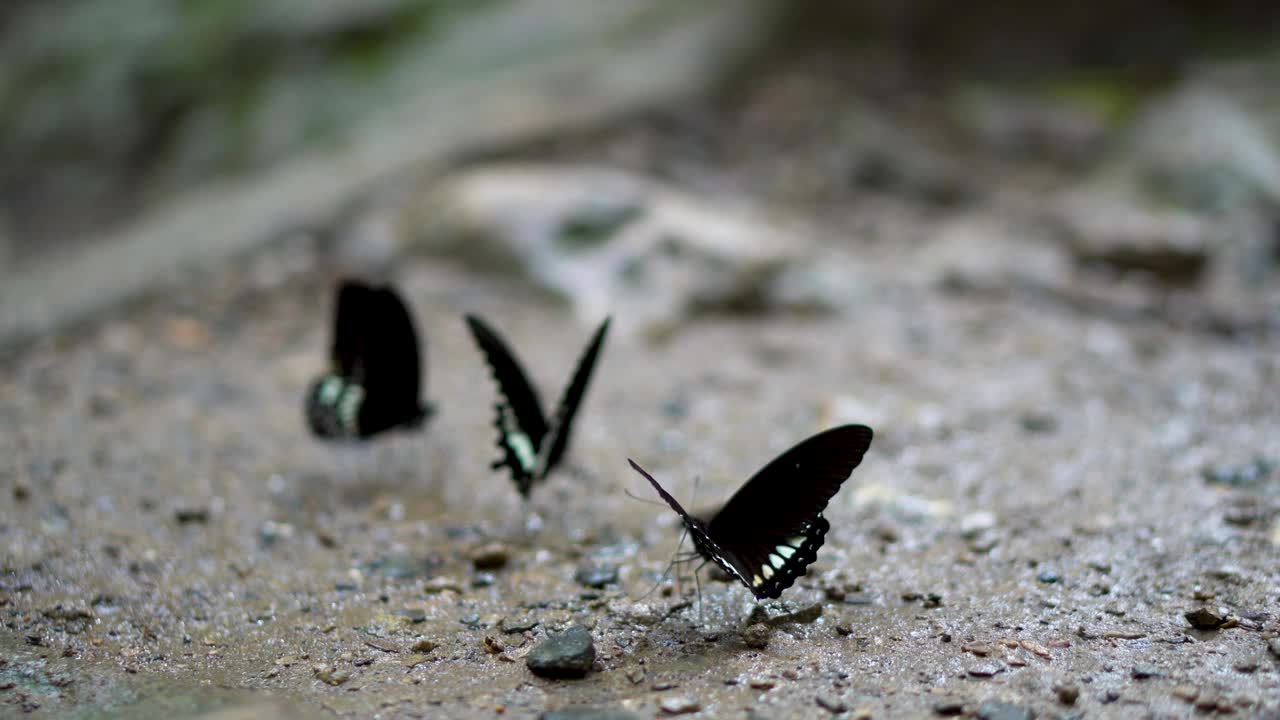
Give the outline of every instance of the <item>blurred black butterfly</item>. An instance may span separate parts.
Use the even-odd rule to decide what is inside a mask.
[[[544,414],[537,394],[511,351],[496,332],[476,315],[466,315],[466,323],[489,364],[498,388],[499,398],[495,405],[498,436],[497,445],[503,452],[503,456],[491,464],[494,470],[507,466],[521,496],[527,498],[534,483],[543,480],[559,462],[567,448],[573,420],[585,393],[610,323],[609,317],[598,328],[583,353],[553,417],[549,420]]]
[[[692,516],[640,466],[629,459],[631,466],[651,483],[665,502],[680,515],[695,544],[696,552],[745,584],[758,599],[777,598],[812,564],[830,526],[822,514],[830,499],[860,463],[871,442],[874,431],[863,425],[844,425],[814,435],[779,456],[748,480],[724,506],[707,521]]]
[[[418,339],[409,310],[398,294],[390,286],[378,287],[347,280],[338,289],[329,372],[314,382],[307,393],[305,412],[310,429],[319,437],[327,439],[365,439],[394,427],[418,427],[433,411],[420,400],[422,369]]]

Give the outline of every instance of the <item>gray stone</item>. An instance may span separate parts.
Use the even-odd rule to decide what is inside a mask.
[[[593,561],[589,561],[580,566],[575,573],[575,580],[586,587],[599,589],[618,582],[618,566],[610,564],[603,564]]]
[[[577,678],[585,676],[591,669],[595,659],[596,653],[591,634],[584,626],[576,625],[563,632],[550,636],[532,649],[526,659],[526,666],[536,675],[549,678]]]

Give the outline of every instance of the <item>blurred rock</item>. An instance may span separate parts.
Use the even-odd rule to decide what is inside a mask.
[[[533,648],[526,658],[527,667],[537,676],[552,678],[581,678],[591,670],[596,654],[591,633],[584,626],[576,625],[563,632],[551,636]]]
[[[1080,264],[1106,266],[1118,271],[1140,271],[1161,282],[1171,285],[1191,285],[1200,280],[1215,246],[1224,240],[1218,228],[1208,219],[1190,212],[1173,209],[1151,209],[1121,198],[1117,191],[1099,188],[1066,194],[1051,211],[1051,220],[1070,251]]]
[[[1042,158],[1076,167],[1095,158],[1103,148],[1107,125],[1101,113],[1085,104],[1047,95],[1033,95],[992,88],[977,88],[961,94],[958,120],[983,147],[1012,158]]]
[[[938,231],[934,240],[923,247],[918,256],[917,266],[929,279],[945,288],[959,291],[1007,289],[1020,286],[1059,287],[1067,283],[1071,271],[1070,258],[1060,246],[1045,241],[1041,233],[1027,226],[1020,227],[1007,220],[1001,221],[989,214],[971,216],[962,216],[943,225]]]
[[[978,193],[973,179],[953,153],[943,148],[929,146],[918,133],[909,133],[884,114],[868,111],[850,113],[839,132],[846,150],[849,182],[858,189],[900,195],[938,207],[953,207],[971,201]]]
[[[1199,87],[1199,83],[1192,83],[1191,87],[1152,103],[1132,127],[1129,154],[1138,177],[1152,196],[1189,210],[1220,214],[1247,207],[1280,207],[1280,152],[1264,124],[1266,120],[1253,116],[1245,105],[1232,97]]]
[[[457,174],[432,187],[409,214],[409,240],[427,251],[451,255],[481,269],[521,277],[570,301],[579,317],[591,322],[609,313],[644,330],[664,330],[695,313],[749,311],[769,306],[771,284],[788,264],[804,258],[809,244],[763,217],[704,201],[642,177],[608,169],[574,166],[509,165],[478,168]]]

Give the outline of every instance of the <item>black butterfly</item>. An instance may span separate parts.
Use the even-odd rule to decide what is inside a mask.
[[[321,438],[364,439],[395,427],[417,427],[431,414],[432,409],[420,401],[421,376],[422,372],[418,338],[408,308],[392,287],[376,287],[353,281],[344,281],[338,289],[330,370],[311,385],[307,395],[305,411],[310,430]]]
[[[722,509],[705,521],[691,515],[640,466],[629,459],[631,466],[646,478],[671,508],[680,515],[700,555],[746,585],[758,599],[777,598],[813,563],[830,526],[822,514],[830,499],[860,463],[871,442],[874,431],[863,425],[844,425],[814,435],[779,456],[747,481]]]
[[[521,495],[527,499],[534,483],[544,479],[559,462],[567,448],[573,419],[583,398],[610,323],[609,317],[598,328],[582,355],[553,417],[549,419],[543,412],[538,396],[513,354],[497,333],[476,315],[466,315],[466,323],[489,364],[498,388],[499,398],[495,405],[498,436],[497,444],[504,454],[491,465],[496,470],[506,465]]]

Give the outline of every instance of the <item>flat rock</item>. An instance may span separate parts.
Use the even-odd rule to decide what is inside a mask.
[[[1185,619],[1194,627],[1201,630],[1213,630],[1221,627],[1227,622],[1227,616],[1220,611],[1207,607],[1203,607],[1184,614]]]
[[[447,254],[482,270],[519,277],[568,300],[581,320],[593,323],[611,313],[625,325],[657,333],[700,311],[738,308],[757,302],[781,273],[804,256],[809,243],[744,208],[725,207],[640,176],[597,166],[514,164],[505,166],[492,165],[459,173],[434,186],[412,210],[406,224],[411,242],[429,252]]]
[[[596,656],[596,652],[591,634],[586,628],[580,625],[576,625],[563,632],[549,636],[530,651],[526,659],[526,666],[536,675],[549,678],[579,678],[585,676],[591,669]]]

